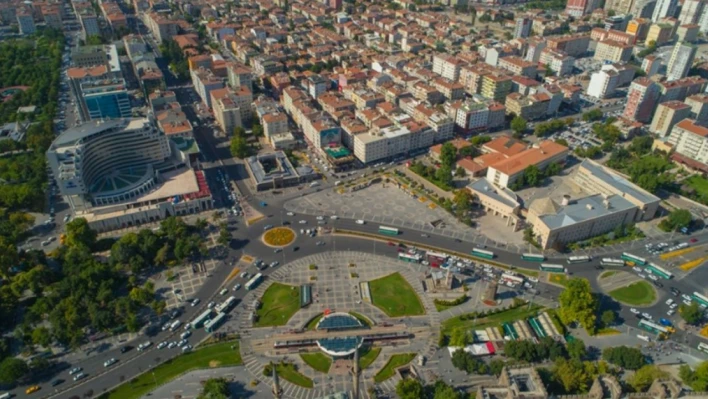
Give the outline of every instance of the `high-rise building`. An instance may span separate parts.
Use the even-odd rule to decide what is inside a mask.
[[[703,93],[693,95],[686,98],[685,103],[691,107],[691,113],[690,117],[696,120],[696,123],[704,125],[708,124],[708,94]]]
[[[611,65],[605,66],[599,71],[592,74],[586,93],[589,96],[602,99],[614,94],[615,89],[618,87],[619,74],[611,68]]]
[[[531,31],[532,21],[527,17],[523,16],[521,17],[517,17],[515,22],[515,26],[514,37],[517,38],[524,38],[528,37]]]
[[[618,14],[625,14],[630,13],[634,2],[634,0],[608,0],[604,5],[605,10],[611,10]]]
[[[678,4],[678,0],[657,0],[651,20],[652,22],[656,22],[663,18],[668,17],[672,17],[675,15]]]
[[[686,77],[691,67],[697,50],[696,46],[686,42],[680,42],[675,45],[667,66],[667,80],[670,81],[677,80]]]
[[[82,115],[82,120],[110,119],[115,118],[127,118],[131,117],[131,105],[125,82],[122,78],[118,80],[100,81],[88,82],[81,85],[82,97],[79,108]]]
[[[599,0],[569,0],[566,5],[565,12],[570,15],[576,17],[582,17],[582,16],[590,13],[599,7]]]
[[[670,101],[659,104],[652,120],[649,130],[661,137],[667,136],[678,122],[689,117],[691,112],[691,107],[685,103],[680,101]]]
[[[684,119],[674,126],[668,139],[668,143],[672,144],[677,154],[703,164],[708,164],[708,128],[696,124],[694,120],[688,119]]]
[[[641,77],[634,80],[630,86],[627,97],[627,103],[623,115],[626,119],[634,120],[645,123],[650,121],[655,107],[660,95],[660,88],[655,82],[645,77]]]
[[[685,0],[682,5],[678,20],[680,25],[687,24],[696,24],[699,20],[703,11],[705,3],[701,0]]]
[[[17,17],[16,15],[17,22],[19,26],[19,30],[20,34],[24,35],[28,35],[32,34],[36,32],[36,28],[33,16],[30,10],[22,9],[17,11]]]

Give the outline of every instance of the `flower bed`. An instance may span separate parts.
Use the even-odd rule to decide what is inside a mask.
[[[278,227],[268,230],[263,236],[263,240],[267,245],[279,247],[286,246],[290,244],[294,241],[295,237],[295,232],[291,229],[283,227]]]

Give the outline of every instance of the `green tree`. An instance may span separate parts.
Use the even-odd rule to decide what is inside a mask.
[[[36,327],[32,332],[32,340],[33,344],[44,347],[49,347],[52,341],[51,334],[48,328],[44,327]]]
[[[601,315],[601,322],[602,322],[604,326],[608,326],[612,325],[615,321],[616,319],[616,315],[614,311],[610,310],[605,310]]]
[[[452,187],[453,182],[452,173],[451,169],[449,167],[442,165],[435,173],[435,179],[444,187]]]
[[[679,370],[679,376],[685,384],[691,387],[696,392],[703,392],[708,391],[708,361],[703,361],[693,371],[689,365],[682,365]]]
[[[567,140],[562,138],[558,138],[554,140],[556,143],[567,147],[569,146],[569,144]]]
[[[522,134],[527,128],[527,121],[523,118],[519,116],[516,116],[511,122],[511,128],[514,132],[518,134]]]
[[[649,153],[651,150],[654,140],[651,136],[639,136],[634,138],[633,138],[631,143],[628,148],[630,152],[637,154],[639,156]]]
[[[458,177],[464,177],[466,174],[466,172],[464,168],[458,166],[455,171],[455,176]]]
[[[470,141],[471,144],[476,147],[479,147],[493,139],[490,136],[486,135],[478,135],[471,138]]]
[[[567,343],[566,349],[570,358],[576,360],[583,360],[587,356],[587,352],[586,347],[584,343],[585,342],[577,338]]]
[[[87,46],[96,45],[101,45],[106,44],[105,40],[102,36],[98,35],[89,35],[86,40],[86,44]]]
[[[559,314],[562,321],[566,324],[578,321],[591,335],[595,332],[597,301],[591,290],[590,284],[587,279],[579,278],[572,278],[567,281],[566,288],[559,296],[560,310]]]
[[[424,399],[424,388],[422,384],[416,379],[412,378],[406,378],[399,381],[396,387],[396,392],[399,398],[404,399]]]
[[[219,236],[218,240],[217,240],[220,245],[228,245],[228,244],[231,240],[231,234],[228,229],[228,225],[225,223],[221,223],[220,226]]]
[[[459,393],[452,387],[446,384],[443,381],[439,380],[434,384],[433,399],[463,399],[460,393]]]
[[[646,360],[641,350],[636,348],[624,346],[619,346],[615,347],[608,347],[603,350],[602,357],[605,361],[630,370],[637,370],[646,364]]]
[[[230,392],[228,386],[228,382],[223,378],[212,378],[207,380],[204,384],[203,390],[201,394],[196,399],[226,399],[230,398]]]
[[[536,165],[529,165],[524,171],[524,178],[527,184],[534,187],[539,186],[543,181],[542,177],[542,173]]]
[[[655,365],[645,365],[637,370],[628,380],[629,385],[637,392],[643,392],[647,390],[654,380],[664,379],[669,377],[669,373],[660,369]]]
[[[263,136],[264,132],[264,131],[263,127],[259,124],[254,124],[252,128],[252,132],[254,136],[258,137]]]
[[[78,217],[66,224],[66,245],[70,247],[83,246],[89,249],[92,248],[96,241],[97,233],[89,227],[88,223],[85,218]]]
[[[457,149],[451,142],[447,142],[442,145],[440,157],[440,161],[441,165],[446,167],[452,169],[456,161],[457,155]]]
[[[472,342],[472,338],[469,333],[463,328],[455,328],[452,332],[449,343],[450,346],[461,347],[467,346]]]
[[[703,317],[703,313],[702,311],[696,302],[692,302],[691,305],[681,304],[679,308],[679,314],[686,322],[690,324],[695,325],[699,324]]]
[[[24,377],[29,372],[29,368],[26,362],[22,360],[13,357],[9,357],[0,362],[0,383],[9,385],[17,383],[17,381]]]
[[[583,113],[582,117],[583,121],[589,122],[596,121],[602,119],[604,115],[602,111],[601,110],[596,108],[596,109],[591,110],[584,113]]]
[[[239,135],[235,135],[231,138],[230,145],[230,151],[232,156],[236,158],[242,159],[248,156],[249,152],[249,148],[245,138]]]
[[[474,198],[470,191],[466,189],[463,189],[454,191],[453,202],[455,206],[458,217],[463,215],[467,212],[471,210]]]
[[[677,209],[672,211],[666,219],[662,222],[666,226],[664,226],[667,231],[678,230],[684,227],[689,227],[692,221],[692,217],[691,213],[687,210],[683,209]]]

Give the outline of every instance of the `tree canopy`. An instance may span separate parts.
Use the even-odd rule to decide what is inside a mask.
[[[510,127],[517,134],[522,134],[527,128],[527,121],[523,118],[519,116],[517,116],[512,119]]]
[[[596,326],[596,314],[598,306],[597,300],[593,294],[589,283],[587,279],[579,278],[572,278],[567,281],[566,288],[559,296],[560,310],[559,314],[562,321],[567,324],[578,321],[590,334],[594,333]]]
[[[624,346],[620,346],[616,347],[608,347],[603,350],[602,357],[605,361],[630,370],[637,370],[646,364],[646,360],[641,350],[636,348]]]

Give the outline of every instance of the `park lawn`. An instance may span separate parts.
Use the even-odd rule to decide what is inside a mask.
[[[377,358],[381,352],[381,348],[375,347],[369,347],[365,350],[366,352],[362,354],[360,352],[359,363],[359,367],[361,371],[369,367]]]
[[[300,290],[295,286],[278,283],[273,283],[264,293],[260,301],[261,305],[257,312],[258,319],[254,324],[255,327],[268,327],[285,325],[290,318],[300,309]]]
[[[421,302],[413,289],[400,273],[394,273],[392,274],[369,282],[372,303],[379,308],[390,317],[412,316],[426,314]]]
[[[152,373],[144,373],[131,381],[127,381],[109,393],[100,397],[107,399],[137,399],[159,386],[164,384],[184,373],[191,370],[241,365],[242,361],[239,350],[239,344],[236,340],[207,346],[179,356],[154,368]]]
[[[500,326],[501,324],[527,318],[538,313],[543,308],[538,305],[525,305],[517,308],[505,311],[484,317],[478,317],[475,324],[474,318],[467,320],[462,320],[462,315],[454,317],[445,321],[442,325],[442,333],[449,336],[455,329],[460,328],[468,329],[473,328],[480,330],[490,327]]]
[[[370,327],[372,326],[372,322],[366,317],[356,312],[350,311],[349,314],[357,319],[364,325]]]
[[[307,323],[305,327],[306,330],[310,331],[314,330],[321,319],[323,318],[324,314],[320,314],[316,316]]]
[[[415,358],[416,354],[414,353],[409,353],[407,354],[395,354],[391,356],[391,357],[384,367],[375,375],[374,380],[375,382],[380,383],[394,376],[396,369],[409,363]]]
[[[691,187],[695,190],[699,197],[703,197],[708,196],[708,180],[698,175],[694,175],[684,180],[682,183],[687,185]]]
[[[327,374],[332,364],[332,359],[328,356],[319,352],[314,353],[303,353],[299,355],[305,363],[315,370],[322,373]]]
[[[293,364],[284,364],[278,363],[277,368],[278,376],[283,379],[296,385],[306,388],[313,388],[313,381],[308,377],[299,372]]]
[[[609,295],[617,301],[630,305],[642,306],[652,304],[656,299],[656,292],[652,286],[646,281],[638,281],[627,286],[619,288],[610,292]]]
[[[600,275],[600,279],[603,279],[611,277],[617,274],[617,271],[605,271]]]

